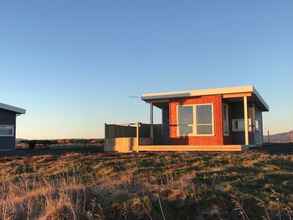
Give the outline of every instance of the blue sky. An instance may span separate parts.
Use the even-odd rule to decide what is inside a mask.
[[[265,126],[274,133],[293,129],[293,105],[292,96],[293,70],[293,0],[273,1],[262,0],[258,1],[208,1],[160,1],[156,0],[140,1],[110,1],[28,0],[26,1],[1,1],[0,6],[0,57],[1,91],[0,102],[21,106],[29,110],[26,115],[18,118],[18,137],[37,138],[102,137],[104,122],[148,121],[148,106],[137,99],[128,96],[139,96],[145,92],[150,92],[254,84],[270,105],[272,112],[264,114]]]

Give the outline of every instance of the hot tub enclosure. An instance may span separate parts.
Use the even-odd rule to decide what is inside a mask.
[[[25,114],[26,111],[24,109],[9,105],[1,103],[0,104],[0,151],[7,150],[11,150],[15,149],[16,143],[16,117],[22,114]]]

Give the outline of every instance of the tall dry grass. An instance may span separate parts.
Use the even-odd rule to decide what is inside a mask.
[[[109,154],[97,153],[93,154],[73,153],[57,155],[24,156],[18,157],[0,157],[0,219],[123,219],[264,219],[293,219],[293,155],[272,155],[256,152],[247,152],[239,154],[209,154],[187,153],[171,153]]]

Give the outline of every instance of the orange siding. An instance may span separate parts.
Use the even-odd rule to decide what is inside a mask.
[[[180,99],[175,99],[170,101],[169,106],[169,115],[170,137],[170,144],[195,145],[224,145],[223,133],[223,129],[222,106],[222,96],[217,95],[215,96],[210,96],[196,97]],[[204,104],[207,103],[213,103],[214,121],[214,136],[198,136],[182,137],[178,137],[177,132],[178,125],[177,118],[177,106],[187,104]]]

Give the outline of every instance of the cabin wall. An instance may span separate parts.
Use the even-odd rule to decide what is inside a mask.
[[[169,144],[174,144],[179,145],[177,144],[188,145],[224,145],[223,134],[223,127],[222,104],[222,95],[216,95],[214,96],[208,96],[196,97],[177,99],[171,100],[169,104]],[[177,108],[179,105],[202,104],[208,104],[213,103],[214,121],[214,136],[199,136],[179,137],[177,133],[178,129]]]
[[[14,126],[14,136],[10,137],[6,137],[0,136],[0,150],[11,150],[15,149],[16,141],[16,114],[13,112],[1,109],[0,110],[0,125],[10,125]]]

